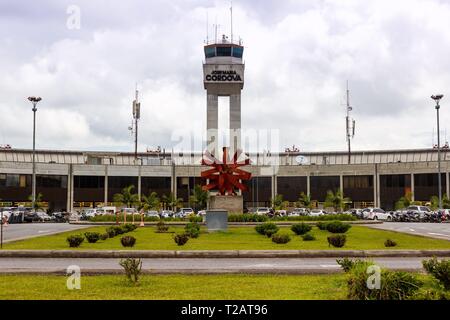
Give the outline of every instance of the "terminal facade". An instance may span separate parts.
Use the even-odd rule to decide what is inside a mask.
[[[358,208],[372,206],[381,207],[387,210],[393,209],[396,201],[408,192],[412,192],[415,201],[428,202],[432,196],[438,195],[437,149],[375,151],[353,152],[351,156],[351,164],[347,164],[348,156],[346,152],[331,152],[309,153],[288,152],[273,154],[249,154],[252,163],[245,169],[253,174],[248,184],[249,190],[243,194],[245,207],[269,206],[273,197],[278,194],[283,195],[284,199],[291,202],[297,201],[301,192],[308,194],[319,204],[325,200],[327,191],[341,189],[346,197],[352,198],[352,207]],[[196,184],[204,184],[200,177],[202,153],[183,153],[147,152],[138,154],[139,164],[135,165],[135,153],[38,150],[36,154],[37,193],[42,193],[42,202],[47,202],[50,210],[62,210],[75,211],[84,207],[96,207],[111,203],[114,194],[120,192],[122,188],[133,185],[137,194],[148,194],[154,191],[160,196],[172,193],[183,200],[185,206],[189,205],[189,196]],[[0,198],[3,206],[16,205],[28,202],[31,194],[32,150],[7,149],[0,151]],[[450,154],[446,149],[441,152],[442,192],[449,194]],[[274,158],[278,160],[274,166]]]

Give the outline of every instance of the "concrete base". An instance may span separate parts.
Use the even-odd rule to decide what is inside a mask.
[[[224,210],[231,214],[242,214],[243,212],[243,197],[238,195],[236,196],[229,196],[215,195],[211,195],[209,201],[209,210]]]
[[[226,231],[228,226],[228,212],[225,210],[207,210],[206,213],[206,223],[208,231],[212,232],[217,231]]]

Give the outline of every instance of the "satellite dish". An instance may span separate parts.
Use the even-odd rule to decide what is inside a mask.
[[[309,163],[309,159],[307,157],[300,155],[295,158],[295,159],[297,163],[301,165],[305,165]]]

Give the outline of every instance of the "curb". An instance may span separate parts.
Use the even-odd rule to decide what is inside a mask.
[[[242,268],[240,269],[143,269],[141,274],[164,275],[178,274],[191,275],[207,275],[230,274],[247,275],[245,274],[272,275],[316,275],[339,274],[345,274],[341,268],[325,269],[314,268],[308,269],[299,269],[289,268],[277,270],[271,269],[256,269]],[[32,270],[28,269],[19,269],[6,269],[0,270],[1,275],[29,274],[32,275],[54,275],[67,276],[66,269],[36,269]],[[81,271],[83,275],[124,275],[125,271],[118,269],[82,269]],[[389,269],[395,271],[416,272],[420,272],[424,270],[417,268],[391,268]]]
[[[357,257],[363,258],[380,257],[450,257],[450,250],[194,250],[179,251],[163,250],[58,250],[2,250],[0,253],[0,258],[148,258],[200,258],[285,258],[328,258]]]
[[[272,222],[280,226],[289,226],[300,223],[310,224],[314,225],[321,221],[267,221],[263,222],[228,222],[228,226],[234,226],[232,227],[241,226],[256,226],[262,224],[266,222]],[[70,222],[68,223],[72,225],[97,226],[105,226],[116,225],[116,222],[102,222],[80,221]],[[341,221],[347,223],[354,225],[378,225],[384,223],[381,221],[374,221],[359,220],[355,221]],[[174,222],[164,222],[170,226],[183,226],[190,222],[188,221],[178,221]],[[144,226],[156,226],[158,222],[144,222]],[[206,226],[206,222],[197,222],[201,225]],[[135,224],[139,224],[141,222],[135,222]],[[323,222],[328,222],[327,220]]]

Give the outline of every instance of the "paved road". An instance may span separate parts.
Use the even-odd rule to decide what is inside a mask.
[[[386,230],[401,232],[410,234],[419,235],[441,239],[450,240],[450,223],[412,223],[404,222],[406,223],[396,222],[386,222],[382,224],[370,225],[365,225],[369,227]]]
[[[90,226],[77,225],[73,225],[66,223],[26,223],[22,224],[10,224],[7,226],[3,226],[3,236],[4,242],[14,241],[17,240],[45,235],[53,234],[68,231],[89,227]]]
[[[323,258],[291,259],[285,258],[269,259],[258,259],[254,258],[244,259],[161,259],[143,259],[143,269],[145,272],[160,273],[288,273],[292,274],[313,273],[330,273],[341,272],[340,267],[336,264],[336,259],[330,258]],[[15,272],[60,273],[64,273],[69,265],[76,265],[81,268],[81,272],[94,273],[117,273],[123,269],[119,266],[119,259],[52,259],[30,258],[0,258],[0,273]],[[373,260],[381,266],[392,269],[401,270],[422,270],[421,261],[426,258],[378,258]]]

